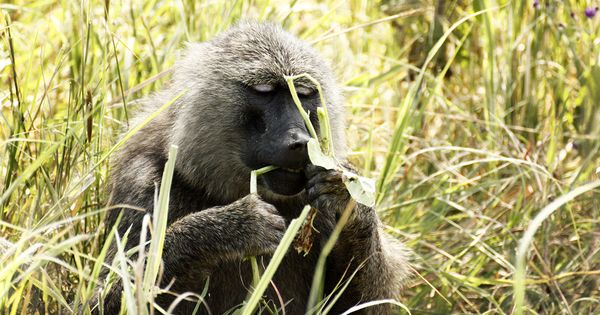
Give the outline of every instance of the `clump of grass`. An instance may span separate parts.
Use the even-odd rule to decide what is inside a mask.
[[[524,305],[525,294],[526,258],[528,252],[535,233],[546,219],[555,211],[559,208],[580,195],[591,191],[596,188],[600,187],[600,180],[596,180],[596,181],[583,185],[574,189],[565,195],[561,196],[545,207],[539,212],[528,227],[520,241],[516,257],[516,268],[514,276],[515,306],[515,314],[522,314],[525,309]]]
[[[597,180],[600,154],[598,94],[598,57],[599,18],[584,16],[585,3],[576,1],[545,2],[536,8],[527,1],[500,2],[497,9],[488,1],[464,2],[440,1],[396,6],[394,1],[372,2],[292,1],[273,6],[267,1],[197,2],[124,1],[103,3],[63,1],[55,3],[17,0],[0,6],[2,13],[0,32],[0,183],[0,235],[14,244],[0,258],[0,310],[12,313],[31,312],[60,313],[78,310],[70,301],[86,303],[95,290],[107,243],[115,242],[113,233],[102,234],[108,165],[111,150],[135,105],[134,99],[159,89],[183,41],[207,40],[241,18],[270,19],[306,39],[335,64],[346,93],[350,158],[362,173],[377,179],[377,204],[388,231],[405,240],[416,254],[420,276],[406,289],[401,301],[414,313],[513,313],[516,269],[520,269],[523,312],[538,313],[598,314],[598,282],[599,269],[597,232],[600,203],[596,187],[561,205],[539,225],[518,268],[515,253],[531,221],[557,198]],[[419,88],[411,92],[420,75]],[[477,13],[460,24],[455,22]]]
[[[172,146],[169,151],[160,185],[155,196],[155,203],[152,218],[148,213],[144,216],[142,224],[143,228],[140,235],[139,245],[126,253],[124,246],[126,242],[127,234],[121,238],[114,227],[109,239],[105,244],[103,258],[114,235],[116,251],[111,268],[115,274],[108,273],[107,282],[112,284],[105,288],[100,294],[99,308],[102,309],[102,301],[104,293],[108,292],[111,286],[121,285],[123,293],[123,302],[121,306],[122,310],[129,314],[151,314],[150,308],[161,308],[154,303],[154,297],[164,289],[159,288],[160,280],[160,272],[162,252],[166,233],[169,207],[170,191],[174,172],[177,153],[177,146]],[[136,261],[131,261],[131,256],[135,253],[137,257]],[[99,273],[98,267],[95,273]],[[147,235],[150,230],[151,236]],[[179,302],[175,300],[174,305]]]

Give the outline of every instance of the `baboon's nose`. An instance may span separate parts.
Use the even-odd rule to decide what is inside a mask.
[[[288,145],[288,149],[291,151],[295,151],[297,153],[305,153],[307,149],[307,144],[310,137],[304,132],[294,131],[290,136],[290,141]]]
[[[285,133],[283,141],[284,147],[282,166],[292,168],[303,168],[308,162],[307,143],[310,138],[306,131],[299,129],[293,128],[295,129],[290,130]]]

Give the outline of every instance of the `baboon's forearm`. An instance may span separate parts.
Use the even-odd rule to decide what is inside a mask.
[[[174,277],[181,281],[180,274],[186,274],[186,278],[193,272],[197,278],[205,278],[221,260],[227,257],[233,257],[240,252],[235,243],[235,236],[238,232],[232,225],[236,226],[235,221],[231,221],[224,212],[226,208],[217,207],[190,214],[173,223],[167,230],[162,257],[164,266],[163,284],[169,283]]]
[[[223,262],[243,259],[244,257],[271,254],[277,246],[285,230],[285,220],[279,216],[275,207],[263,201],[256,195],[250,194],[226,206],[211,208],[189,214],[171,224],[167,231],[163,254],[164,270],[163,283],[169,283],[174,277],[177,281],[173,287],[190,287],[191,283],[186,283],[188,279],[194,283],[205,278]]]
[[[355,273],[348,289],[356,293],[350,296],[361,296],[361,301],[347,301],[352,304],[384,299],[396,298],[400,291],[401,285],[400,279],[404,277],[408,263],[405,259],[402,247],[395,248],[395,244],[381,229],[381,224],[374,210],[358,203],[355,210],[355,216],[343,229],[335,252],[336,256],[335,261],[337,270],[346,270],[346,278]],[[389,305],[370,309],[377,314],[386,314],[390,309]],[[400,271],[398,266],[403,267]]]

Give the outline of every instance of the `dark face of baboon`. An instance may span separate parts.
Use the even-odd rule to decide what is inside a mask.
[[[304,188],[306,180],[303,170],[308,162],[308,157],[306,145],[310,137],[303,121],[290,95],[290,91],[278,81],[248,87],[244,89],[246,100],[242,110],[241,129],[246,135],[242,149],[242,160],[247,167],[258,168],[268,165],[274,165],[280,168],[263,176],[263,182],[271,190],[279,194],[288,195],[293,195],[298,193]],[[314,114],[319,103],[317,96],[313,89],[299,86],[300,95],[305,108]]]
[[[178,168],[191,184],[212,183],[208,193],[217,196],[228,196],[230,202],[248,193],[249,172],[254,169],[273,164],[280,168],[261,177],[259,184],[271,193],[288,196],[295,195],[303,190],[306,180],[302,171],[308,162],[306,143],[310,137],[303,121],[293,101],[284,76],[308,73],[321,83],[330,112],[338,153],[342,154],[341,148],[344,144],[341,123],[341,107],[339,93],[329,66],[308,46],[277,27],[266,24],[240,24],[209,42],[190,45],[183,59],[175,65],[174,90],[188,89],[178,106],[172,141],[179,146],[181,158],[177,160]],[[308,79],[297,79],[295,83],[298,95],[305,110],[309,112],[314,126],[318,128],[316,109],[321,106],[316,88]]]

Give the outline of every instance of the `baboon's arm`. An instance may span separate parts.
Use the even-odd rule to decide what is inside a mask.
[[[407,250],[397,240],[383,232],[381,223],[374,209],[358,203],[354,210],[354,216],[344,228],[341,234],[337,245],[333,253],[333,261],[337,275],[341,277],[340,273],[346,270],[346,278],[356,271],[349,288],[354,293],[345,296],[350,298],[341,304],[345,307],[349,307],[354,304],[377,300],[398,298],[403,282],[410,273]],[[386,314],[393,313],[392,305],[382,304],[382,305],[368,308],[365,313],[372,314]]]
[[[167,229],[162,257],[164,269],[161,281],[161,287],[165,287],[172,282],[171,290],[176,291],[180,288],[198,287],[198,282],[207,277],[221,262],[235,260],[250,256],[270,254],[274,252],[285,230],[285,220],[279,216],[275,207],[263,201],[257,195],[249,195],[227,206],[210,208],[184,216],[171,224]],[[117,280],[111,287],[104,300],[104,314],[117,314],[120,308],[122,285],[121,278]]]
[[[223,261],[229,261],[251,256],[270,254],[274,252],[285,230],[285,221],[278,213],[275,207],[263,201],[257,195],[249,195],[231,204],[223,207],[217,207],[190,214],[173,223],[168,229],[163,254],[163,260],[165,267],[163,281],[169,282],[172,278],[182,274],[188,275],[196,282],[200,278],[193,274],[197,270],[206,276]]]
[[[410,271],[407,256],[407,252],[401,244],[383,232],[381,223],[374,209],[361,204],[356,204],[348,221],[344,228],[328,261],[329,266],[327,278],[328,288],[330,292],[341,279],[348,279],[352,276],[350,284],[335,306],[334,312],[343,311],[357,304],[377,300],[395,298],[399,295],[403,280]],[[307,186],[307,196],[310,204],[321,211],[341,214],[350,200],[350,196],[343,182],[341,171],[327,170],[319,167],[309,166],[307,170],[308,181]],[[389,304],[368,308],[366,312],[376,314],[387,314],[393,312]]]

